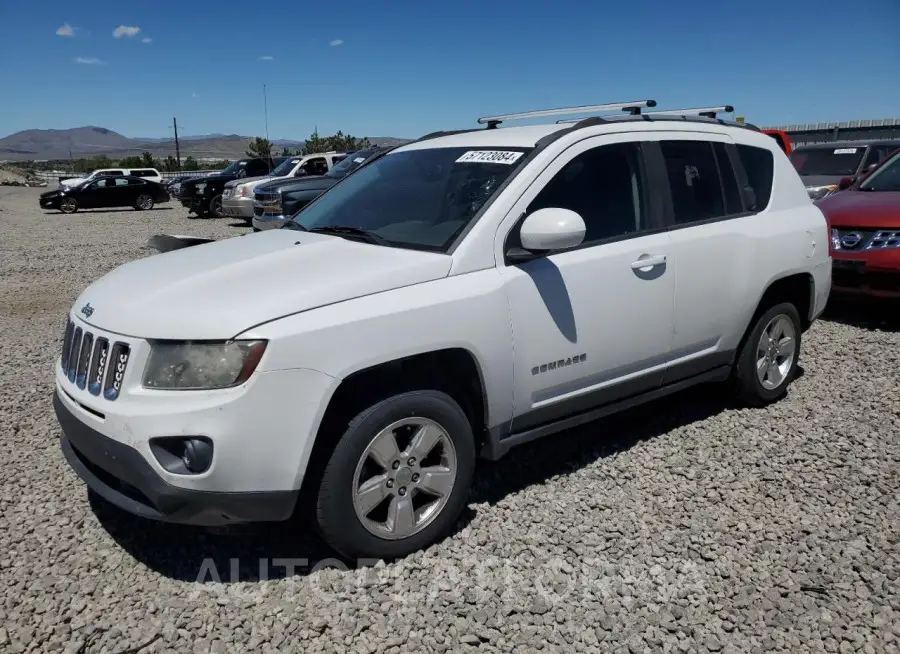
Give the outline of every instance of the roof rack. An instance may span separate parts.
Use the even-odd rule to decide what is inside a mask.
[[[682,109],[659,111],[650,112],[644,115],[657,116],[691,116],[696,115],[715,119],[718,113],[730,113],[734,112],[734,107],[730,105],[723,105],[721,106],[700,108]]]
[[[641,115],[641,108],[655,107],[657,103],[653,100],[639,101],[593,105],[588,105],[550,109],[483,117],[477,119],[478,123],[487,125],[486,129],[493,129],[505,121],[525,119],[545,116],[564,115],[603,111],[614,111],[621,110],[633,115]]]

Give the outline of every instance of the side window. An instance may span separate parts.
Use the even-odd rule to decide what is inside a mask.
[[[268,173],[270,169],[267,163],[264,160],[257,159],[249,161],[245,169],[247,177],[251,177],[264,175]]]
[[[633,142],[601,146],[580,154],[562,168],[547,184],[529,205],[526,215],[545,207],[565,208],[576,212],[582,217],[586,226],[584,244],[636,233],[646,228],[642,159],[639,146]]]
[[[301,167],[306,171],[308,175],[322,175],[328,171],[327,163],[324,157],[318,157],[306,161]]]
[[[120,170],[113,170],[105,173],[106,175],[113,176],[123,176],[124,172]]]
[[[763,211],[768,205],[770,200],[774,173],[774,159],[772,153],[767,149],[751,146],[737,144],[736,148],[750,186],[754,192],[756,205],[747,208],[752,211]]]
[[[726,148],[725,143],[713,143],[713,148],[721,177],[723,190],[725,199],[725,209],[727,215],[735,215],[743,212],[743,207],[741,201],[740,187],[736,175]]]
[[[672,140],[660,142],[671,190],[676,225],[723,217],[727,215],[723,198],[722,185],[713,150],[712,143],[704,141],[683,141]]]
[[[146,183],[142,180],[138,179],[128,179],[126,183],[130,186],[140,186],[145,184]]]
[[[113,182],[116,187],[123,187],[129,185],[129,180],[123,177],[117,177],[108,181]]]

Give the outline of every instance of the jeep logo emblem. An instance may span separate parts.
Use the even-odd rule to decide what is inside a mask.
[[[80,311],[86,318],[90,318],[94,312],[94,308],[92,308],[89,302],[83,306]]]

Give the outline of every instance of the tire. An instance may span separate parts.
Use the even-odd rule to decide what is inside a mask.
[[[154,205],[154,201],[152,197],[146,194],[142,194],[135,200],[135,209],[139,211],[146,210],[152,210]]]
[[[215,218],[222,218],[225,216],[222,212],[222,198],[221,193],[211,199],[208,208],[208,215],[209,215]]]
[[[402,393],[379,402],[362,411],[350,422],[330,456],[315,491],[316,527],[323,539],[338,552],[350,558],[390,559],[405,556],[445,537],[457,520],[467,501],[475,466],[475,443],[471,426],[464,412],[453,398],[439,391],[423,390]],[[415,448],[411,434],[418,434],[421,427],[427,426],[435,447]],[[379,466],[375,461],[377,452],[389,453],[392,447],[386,443],[397,445],[396,457]],[[390,518],[392,507],[407,517],[410,528],[405,529]],[[374,492],[358,495],[358,484],[367,480]],[[422,490],[429,486],[446,491],[439,497]],[[427,453],[421,461],[408,458],[418,451]],[[380,444],[375,454],[371,448],[376,442]],[[409,513],[400,511],[400,507],[408,507]],[[367,512],[363,505],[374,507]],[[387,430],[396,425],[393,434]]]
[[[762,407],[778,400],[785,396],[789,385],[794,378],[799,360],[802,334],[800,318],[796,307],[790,303],[780,303],[771,307],[758,316],[742,346],[736,362],[733,379],[737,396],[745,403],[751,406]],[[785,337],[792,339],[793,349],[789,357],[785,354],[787,350]],[[766,366],[762,373],[758,372],[760,364]],[[775,336],[774,343],[768,342],[771,336]],[[775,363],[774,369],[769,363]]]
[[[62,213],[69,214],[75,213],[78,209],[78,204],[76,199],[71,197],[67,198],[64,198],[60,204],[60,210]]]

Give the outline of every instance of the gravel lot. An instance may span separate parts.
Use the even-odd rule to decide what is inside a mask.
[[[38,189],[0,188],[0,550],[0,651],[120,652],[140,647],[142,652],[306,651],[310,652],[527,651],[716,652],[763,651],[900,652],[900,511],[897,482],[900,459],[900,329],[880,321],[871,307],[864,322],[851,320],[848,309],[814,326],[803,341],[803,374],[784,401],[765,410],[736,409],[715,391],[706,388],[515,451],[499,464],[483,465],[468,511],[453,536],[425,552],[375,567],[338,562],[302,525],[216,533],[138,521],[90,498],[61,455],[51,403],[52,367],[59,348],[64,313],[85,284],[124,261],[150,254],[140,246],[156,232],[232,236],[248,231],[229,220],[190,220],[177,204],[145,213],[122,211],[46,214],[37,208]]]

